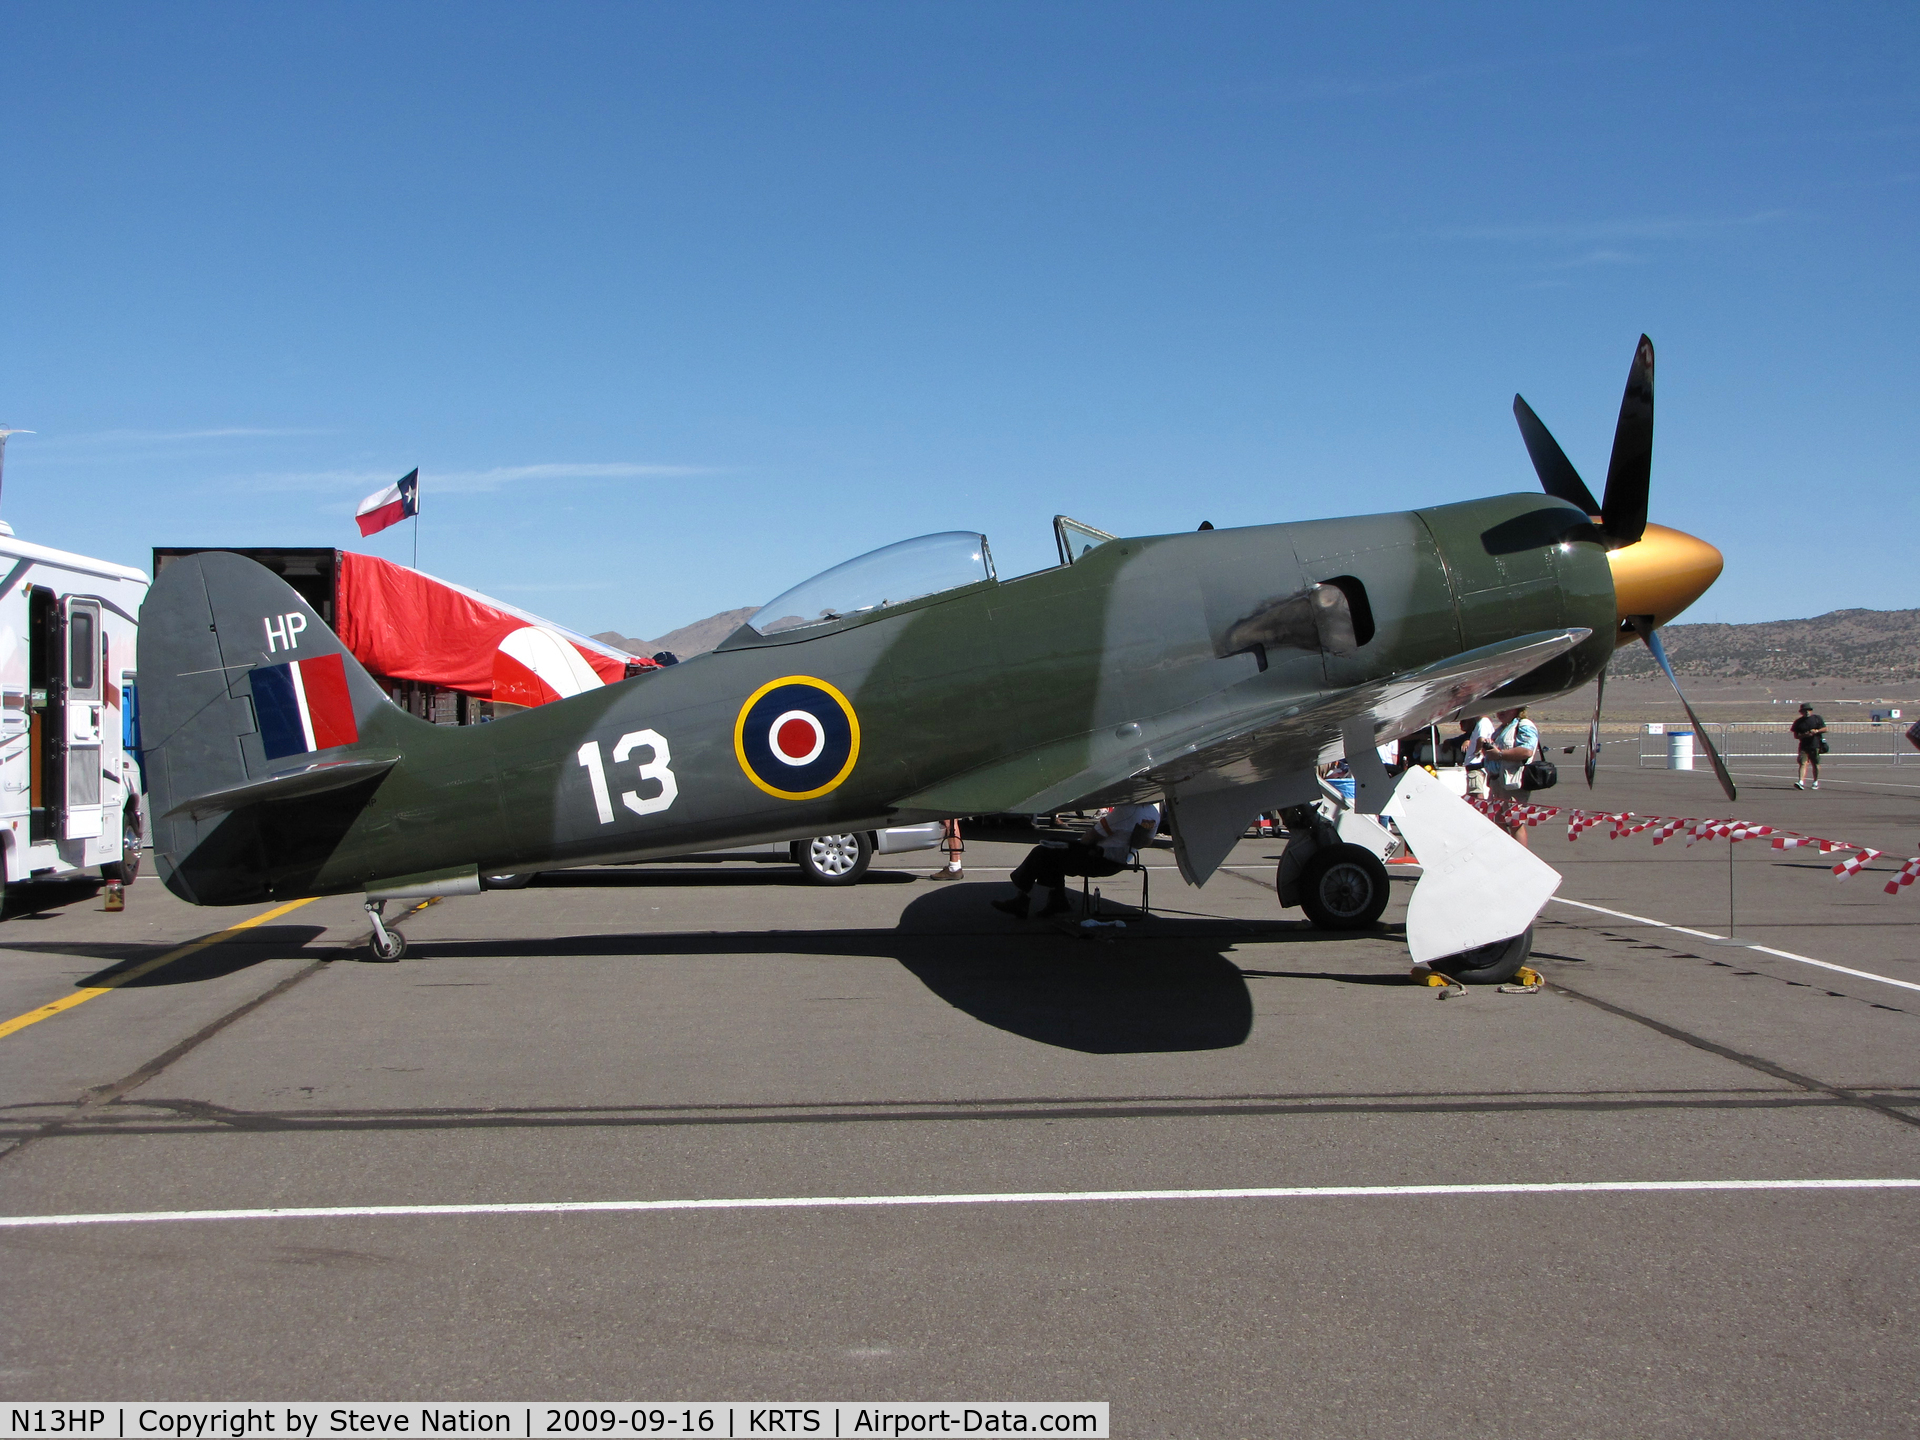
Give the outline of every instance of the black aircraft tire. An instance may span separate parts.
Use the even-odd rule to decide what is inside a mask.
[[[1520,935],[1430,962],[1431,969],[1463,984],[1504,984],[1512,981],[1530,956],[1533,931],[1531,927]]]
[[[376,959],[385,962],[396,962],[405,956],[407,945],[405,938],[398,930],[388,929],[387,933],[388,941],[384,945],[378,933],[370,937],[369,946]]]
[[[1301,906],[1317,928],[1329,930],[1358,930],[1374,926],[1386,907],[1389,896],[1389,876],[1383,863],[1370,851],[1358,845],[1340,844],[1317,851],[1307,863],[1300,881]]]
[[[872,840],[865,832],[823,836],[792,842],[792,856],[807,883],[829,886],[844,886],[854,884],[863,877],[869,867],[873,850]]]

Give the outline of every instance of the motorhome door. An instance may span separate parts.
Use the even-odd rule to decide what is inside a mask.
[[[94,838],[102,834],[103,724],[103,652],[100,603],[96,600],[69,598],[64,603],[64,695],[66,755],[62,836],[67,839]]]

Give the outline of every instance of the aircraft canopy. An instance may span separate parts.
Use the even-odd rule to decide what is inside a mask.
[[[818,574],[763,606],[747,623],[763,636],[841,620],[915,599],[996,578],[986,537],[974,532],[953,531],[927,535],[874,550]]]

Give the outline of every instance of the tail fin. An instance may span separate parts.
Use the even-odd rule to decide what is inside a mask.
[[[234,904],[269,899],[323,859],[395,761],[407,730],[424,723],[398,709],[306,602],[265,567],[230,552],[209,552],[173,560],[156,578],[142,608],[138,646],[143,745],[158,871],[170,890],[196,904]]]

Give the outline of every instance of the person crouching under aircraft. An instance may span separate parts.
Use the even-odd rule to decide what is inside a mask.
[[[1018,893],[1008,899],[992,902],[995,908],[1021,919],[1029,916],[1030,892],[1037,883],[1046,886],[1050,893],[1040,912],[1043,917],[1058,914],[1069,909],[1064,883],[1068,876],[1102,877],[1114,874],[1136,862],[1136,850],[1150,842],[1160,824],[1160,808],[1152,803],[1117,806],[1099,816],[1089,839],[1070,843],[1048,842],[1035,847],[1010,877]]]

